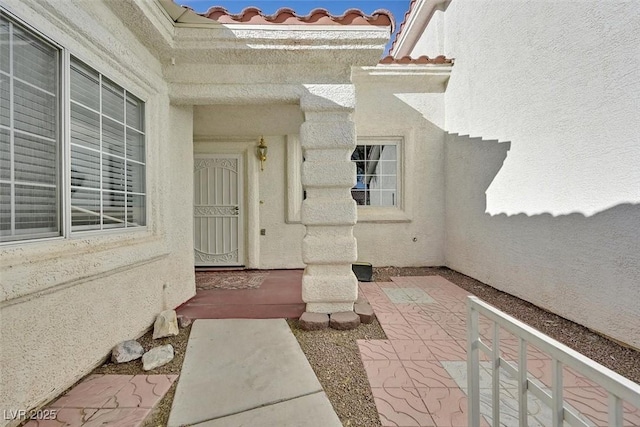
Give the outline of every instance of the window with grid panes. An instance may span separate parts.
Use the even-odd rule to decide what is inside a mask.
[[[71,138],[71,218],[73,231],[119,228],[145,225],[145,155],[144,132],[144,105],[140,100],[107,78],[76,59],[72,57],[71,66],[70,108]]]
[[[0,241],[10,241],[59,236],[61,232],[60,195],[60,51],[21,25],[8,20],[3,14],[0,18],[0,195]]]
[[[363,144],[358,144],[350,159],[356,164],[357,175],[356,184],[351,191],[352,196],[358,205],[366,206],[393,207],[399,205],[398,174],[398,144],[391,141],[387,142],[368,141]]]
[[[69,74],[70,87],[63,87],[60,79],[62,50],[3,13],[0,19],[0,242],[17,241],[67,235],[72,232],[137,227],[145,225],[146,209],[144,103],[126,90],[75,58],[71,59]],[[64,123],[70,123],[67,140],[70,164],[66,162],[61,149]],[[61,102],[65,89],[70,93],[69,118],[62,115]],[[62,188],[62,170],[70,176],[70,188]],[[63,230],[63,212],[69,219],[70,229]],[[70,205],[65,205],[62,200],[71,200]]]

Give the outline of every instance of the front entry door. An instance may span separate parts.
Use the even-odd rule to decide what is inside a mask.
[[[242,192],[243,186],[242,159],[241,155],[196,155],[194,165],[194,232],[195,266],[239,266],[244,264],[243,245],[243,197]]]

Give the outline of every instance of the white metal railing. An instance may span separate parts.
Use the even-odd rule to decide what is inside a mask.
[[[471,427],[480,427],[480,350],[490,358],[492,378],[491,388],[492,392],[492,423],[494,427],[500,426],[500,367],[517,379],[518,413],[520,427],[528,427],[528,411],[527,404],[529,392],[536,397],[551,409],[553,427],[563,426],[565,421],[572,426],[589,427],[576,410],[564,403],[563,394],[563,366],[569,367],[608,391],[608,425],[614,427],[623,427],[623,400],[640,409],[640,386],[535,329],[504,313],[474,296],[470,296],[467,300],[468,316],[467,341],[467,365],[468,397],[469,406],[468,421]],[[527,373],[527,346],[528,342],[551,357],[552,365],[552,381],[551,388],[542,387],[536,382],[529,379]],[[512,364],[500,356],[500,327],[518,338],[518,364]],[[480,328],[479,321],[480,315],[493,322],[491,334],[491,347],[484,343],[479,333]]]

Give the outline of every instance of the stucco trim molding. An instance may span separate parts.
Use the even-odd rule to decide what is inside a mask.
[[[400,93],[410,92],[415,93],[427,93],[444,92],[450,79],[452,69],[452,65],[415,65],[411,64],[399,65],[378,65],[374,67],[354,67],[352,70],[352,81],[357,85],[374,85],[383,86],[388,88],[392,87]]]
[[[131,270],[135,269],[139,267],[159,261],[169,256],[171,252],[167,251],[118,267],[109,269],[59,283],[42,289],[30,290],[22,293],[17,296],[10,299],[3,299],[0,303],[0,308],[22,303],[42,296],[54,293],[76,286],[86,283],[105,278]],[[4,289],[2,297],[6,298],[6,293]]]
[[[301,169],[303,160],[302,151],[300,140],[298,135],[287,135],[286,140],[286,152],[287,182],[287,212],[286,223],[289,224],[301,223],[301,209],[303,197],[303,189],[301,179]]]

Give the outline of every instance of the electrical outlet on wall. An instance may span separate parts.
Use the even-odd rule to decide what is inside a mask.
[[[261,236],[265,236],[266,234],[266,229],[260,229],[260,234]]]

